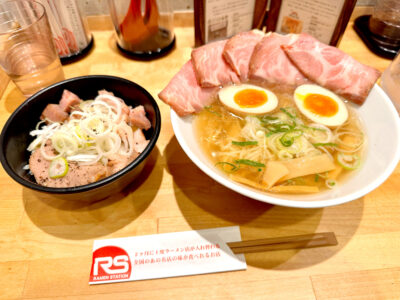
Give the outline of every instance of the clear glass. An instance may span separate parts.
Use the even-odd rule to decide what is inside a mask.
[[[39,90],[47,86],[64,79],[64,75],[60,60],[55,49],[48,21],[46,16],[44,7],[38,3],[33,1],[23,1],[14,1],[0,2],[0,65],[21,91],[27,98]]]
[[[384,71],[381,79],[381,83],[382,87],[391,99],[400,115],[400,58],[400,52],[398,52],[397,55],[388,68]]]
[[[170,47],[174,43],[173,22],[173,10],[170,1],[166,0],[108,0],[110,13],[115,29],[117,36],[117,43],[121,50],[138,55],[150,55],[157,54]]]

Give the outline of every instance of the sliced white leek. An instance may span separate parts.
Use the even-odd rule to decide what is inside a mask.
[[[40,121],[34,130],[29,133],[35,138],[28,147],[29,152],[39,148],[44,158],[48,160],[55,161],[63,158],[67,161],[73,161],[85,164],[93,164],[97,162],[107,162],[114,154],[129,156],[133,154],[134,150],[134,145],[133,130],[121,116],[124,103],[118,98],[112,95],[104,94],[98,96],[93,100],[84,101],[80,104],[79,109],[70,113],[70,117],[62,124]]]

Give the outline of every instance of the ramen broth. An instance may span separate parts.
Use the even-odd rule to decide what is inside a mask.
[[[217,100],[197,114],[194,121],[196,134],[202,148],[218,169],[224,172],[233,180],[258,189],[281,193],[311,193],[334,188],[350,174],[359,169],[366,142],[361,123],[355,111],[346,103],[349,115],[348,119],[343,125],[332,128],[311,121],[302,115],[295,105],[293,98],[293,90],[280,91],[276,88],[270,88],[278,98],[279,102],[278,107],[271,112],[260,116],[237,115],[229,111]],[[272,185],[265,182],[267,168],[270,162],[281,162],[285,164],[289,164],[294,161],[305,160],[320,156],[329,157],[335,166],[332,170],[310,174],[285,180],[284,176]]]

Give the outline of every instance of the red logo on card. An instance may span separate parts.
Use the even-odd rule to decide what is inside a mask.
[[[92,267],[90,275],[90,282],[103,281],[108,281],[125,279],[129,279],[131,272],[131,262],[129,257],[126,251],[120,247],[112,246],[108,246],[97,249],[93,252],[93,256]]]

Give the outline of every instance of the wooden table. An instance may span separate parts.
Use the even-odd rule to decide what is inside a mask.
[[[104,25],[94,31],[95,47],[86,58],[64,67],[66,78],[90,74],[106,74],[124,77],[144,86],[158,101],[163,120],[160,137],[141,178],[126,191],[101,202],[90,204],[60,202],[51,198],[40,198],[16,183],[1,168],[0,173],[0,299],[208,299],[212,298],[233,299],[400,299],[400,167],[378,188],[364,197],[343,205],[321,209],[298,209],[275,206],[253,200],[235,193],[216,183],[194,165],[179,146],[172,130],[169,107],[157,99],[157,95],[189,57],[194,41],[192,27],[176,27],[177,48],[166,57],[150,62],[140,62],[127,59],[116,50],[113,32]],[[227,226],[239,225],[243,239],[248,239],[330,231],[336,232],[339,246],[312,249],[276,251],[246,255],[248,269],[243,271],[93,286],[88,286],[93,240]],[[339,47],[362,62],[373,66],[383,71],[390,62],[369,52],[349,25]],[[0,125],[4,124],[14,109],[25,100],[11,82],[0,101]]]

